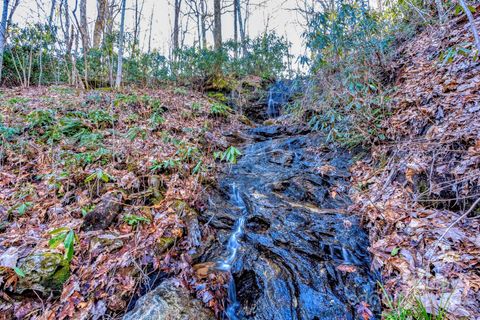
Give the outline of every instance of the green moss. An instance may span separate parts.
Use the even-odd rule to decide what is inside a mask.
[[[156,246],[157,252],[157,254],[162,254],[164,253],[171,248],[174,244],[176,239],[172,237],[162,237],[158,239],[157,240]]]
[[[39,250],[24,258],[19,261],[18,266],[25,274],[25,276],[19,280],[17,291],[20,293],[26,289],[37,290],[46,293],[53,291],[61,291],[63,284],[70,276],[70,266],[68,261],[64,259],[63,254],[49,250]]]
[[[63,284],[67,281],[70,276],[70,268],[68,262],[64,259],[63,262],[60,268],[59,267],[55,273],[54,273],[49,281],[46,282],[46,286],[51,288],[55,290],[60,290],[63,288]]]
[[[228,102],[228,98],[226,97],[224,93],[220,92],[210,92],[206,95],[209,97],[219,102],[225,103]]]

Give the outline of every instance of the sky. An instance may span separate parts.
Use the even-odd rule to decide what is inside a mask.
[[[267,25],[269,30],[286,37],[292,43],[291,53],[297,56],[303,54],[304,50],[302,38],[302,28],[299,22],[299,16],[291,9],[295,8],[297,0],[251,0],[252,3],[264,2],[262,6],[252,7],[252,12],[246,28],[251,38],[264,32]],[[148,40],[150,17],[153,11],[152,36],[152,49],[155,48],[166,56],[170,47],[173,13],[173,0],[138,0],[139,4],[144,1],[143,15],[141,25],[140,43],[146,51]],[[50,8],[51,0],[21,0],[21,3],[14,17],[14,22],[21,24],[41,20],[46,21]],[[222,28],[224,40],[233,37],[233,13],[226,13],[222,18]],[[92,33],[97,10],[95,0],[87,0],[87,10],[90,34]],[[126,31],[133,31],[134,7],[135,0],[126,0],[127,4],[126,21]],[[192,20],[189,25],[193,34],[195,27]],[[207,0],[209,8],[213,8],[213,0]],[[186,38],[186,44],[192,44],[193,38]],[[74,7],[75,0],[69,0],[70,8]],[[212,43],[212,35],[209,31],[209,42]]]

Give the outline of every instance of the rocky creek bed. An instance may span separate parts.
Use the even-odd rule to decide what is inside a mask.
[[[380,305],[376,290],[377,275],[371,272],[367,235],[360,225],[359,219],[355,214],[347,213],[351,156],[348,152],[330,147],[322,135],[299,127],[261,126],[242,133],[240,139],[244,140],[243,155],[236,164],[225,168],[217,187],[210,195],[208,208],[199,218],[201,226],[209,225],[215,228],[218,236],[213,242],[205,244],[204,252],[198,259],[200,263],[213,264],[213,270],[231,259],[224,271],[212,270],[212,272],[230,272],[232,276],[225,319],[378,319]],[[159,293],[154,291],[138,301],[136,307],[125,319],[142,318],[141,314],[153,314],[143,309],[150,299],[159,299]],[[206,311],[196,310],[195,314],[204,318],[213,317]],[[175,318],[189,319],[190,310],[185,310],[183,315]],[[236,242],[232,249],[232,233],[235,228]],[[169,311],[164,305],[162,312],[167,320]],[[192,308],[192,302],[188,298],[184,308]],[[174,309],[183,308],[177,302]],[[163,303],[153,303],[160,307]]]

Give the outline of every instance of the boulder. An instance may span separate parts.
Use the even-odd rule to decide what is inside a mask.
[[[118,192],[111,192],[103,195],[100,201],[93,210],[86,215],[81,229],[87,231],[92,230],[105,230],[111,225],[123,208],[122,203],[122,194]]]
[[[61,291],[63,284],[70,276],[70,266],[68,261],[64,259],[63,254],[52,250],[43,249],[33,252],[27,256],[18,260],[17,267],[22,270],[25,275],[24,277],[20,277],[17,286],[17,292],[21,293],[26,290],[35,290],[47,294],[52,291]]]
[[[203,306],[202,302],[191,297],[189,293],[185,288],[179,287],[174,280],[166,280],[153,290],[142,297],[138,300],[133,310],[124,315],[123,320],[189,320],[193,319],[200,320],[204,320],[215,319],[213,312],[209,309]]]

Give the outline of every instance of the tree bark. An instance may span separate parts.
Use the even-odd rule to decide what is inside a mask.
[[[207,9],[206,5],[205,0],[200,0],[201,16],[200,14],[201,20],[201,27],[202,41],[202,45],[203,49],[207,49],[207,41],[206,36],[207,30],[206,25],[207,13]]]
[[[3,0],[2,21],[1,19],[0,30],[0,81],[1,81],[3,66],[3,58],[5,45],[6,37],[7,22],[8,16],[8,8],[9,0]]]
[[[238,0],[234,0],[234,10],[233,8],[234,14],[234,39],[235,47],[234,56],[236,60],[238,57],[238,12],[237,14],[239,4]]]
[[[120,31],[119,40],[119,47],[118,56],[117,71],[115,87],[120,88],[122,81],[123,58],[124,44],[124,26],[125,18],[126,4],[126,0],[122,0],[121,15]]]
[[[55,11],[56,4],[56,0],[51,0],[51,6],[48,21],[48,23],[50,31],[52,30],[52,24],[53,18]]]
[[[86,10],[87,12],[86,0],[80,0],[80,23],[79,27],[82,38],[82,44],[85,56],[89,50],[90,46],[90,42],[88,30],[87,14]]]
[[[221,14],[221,0],[214,0],[214,46],[215,50],[220,50],[222,47],[222,35]]]
[[[107,8],[108,5],[107,0],[97,0],[97,18],[95,22],[93,37],[93,47],[95,48],[99,48],[101,43],[103,32],[104,32],[106,16]]]
[[[181,0],[175,0],[174,7],[174,19],[173,34],[172,55],[175,60],[177,50],[179,49],[179,43],[180,25],[179,27],[180,21]]]

